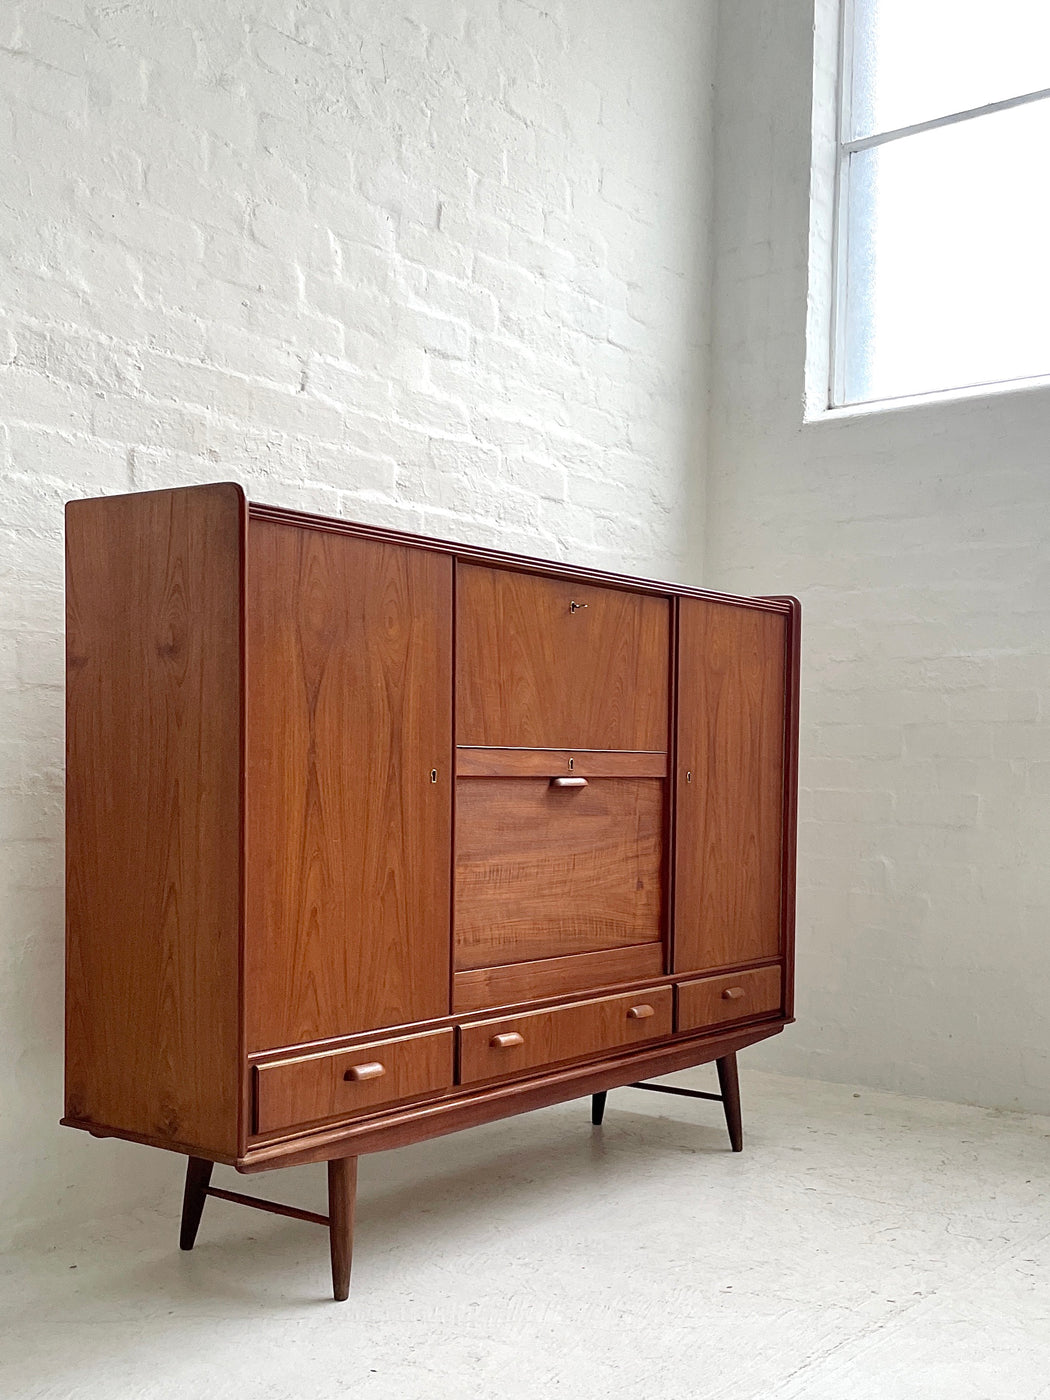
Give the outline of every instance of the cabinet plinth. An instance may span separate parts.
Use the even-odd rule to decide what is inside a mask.
[[[587,1094],[604,1109],[609,1088],[716,1060],[735,1148],[741,1142],[735,1052],[784,1028],[792,1012],[799,607],[793,598],[740,599],[538,561],[248,503],[237,486],[222,484],[73,502],[67,507],[67,983],[65,1124],[178,1151],[189,1156],[182,1243],[192,1248],[207,1195],[328,1225],[337,1297],[348,1290],[356,1156]],[[328,1217],[211,1186],[212,1162],[250,1173],[308,1160],[330,1162]]]

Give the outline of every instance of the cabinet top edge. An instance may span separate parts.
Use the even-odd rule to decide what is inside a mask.
[[[248,519],[346,534],[361,538],[435,551],[453,556],[460,562],[566,579],[671,598],[681,596],[750,607],[787,615],[799,607],[797,600],[787,596],[755,597],[736,595],[656,580],[453,541],[276,506],[248,502]]]
[[[465,563],[525,572],[671,598],[690,597],[788,615],[800,613],[799,600],[787,595],[762,597],[734,594],[652,579],[454,541],[248,500],[239,483],[228,481],[73,499],[66,503],[67,516],[88,505],[98,506],[105,502],[125,502],[131,497],[168,496],[193,493],[234,494],[239,510],[249,519],[337,533],[448,554]]]
[[[199,498],[210,496],[235,506],[239,510],[247,511],[249,507],[245,492],[239,483],[231,481],[216,481],[185,486],[130,492],[120,492],[97,496],[71,498],[65,502],[65,513],[67,518],[83,509],[98,508],[110,504],[137,502],[145,503],[154,498],[195,496]]]

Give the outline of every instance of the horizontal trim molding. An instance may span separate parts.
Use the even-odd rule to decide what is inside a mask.
[[[507,748],[460,746],[456,752],[456,772],[458,777],[585,777],[638,777],[665,778],[668,771],[668,755],[663,752],[613,751]]]
[[[236,1164],[238,1170],[247,1173],[391,1149],[597,1092],[628,1085],[637,1079],[667,1074],[709,1062],[780,1033],[789,1020],[771,1017],[762,1023],[669,1042],[586,1063],[481,1090],[468,1090],[458,1098],[410,1107],[392,1115],[322,1131],[311,1137],[298,1136],[254,1146]]]
[[[561,994],[580,993],[589,998],[621,983],[661,977],[663,973],[663,943],[659,940],[627,947],[455,972],[453,980],[453,1009],[458,1014],[482,1011],[501,1011],[507,1006],[542,1000]]]
[[[415,547],[452,555],[467,562],[484,564],[488,566],[575,580],[640,593],[649,593],[664,596],[688,596],[784,614],[791,611],[791,600],[787,598],[738,596],[606,571],[586,568],[483,548],[350,521],[249,502],[248,520],[261,520],[301,528],[349,534],[378,541]]]

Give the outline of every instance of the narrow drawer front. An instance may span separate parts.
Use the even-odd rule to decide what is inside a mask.
[[[626,995],[618,995],[525,1014],[514,1017],[489,1020],[460,1027],[460,1082],[466,1084],[528,1072],[544,1066],[624,1048],[634,1044],[669,1036],[672,1032],[672,990],[666,986]]]
[[[687,1031],[778,1012],[782,1005],[782,968],[778,965],[729,975],[722,975],[678,984],[677,1031]]]
[[[404,1100],[430,1095],[452,1087],[454,1034],[451,1028],[255,1066],[256,1131],[262,1133],[336,1117],[345,1117]]]

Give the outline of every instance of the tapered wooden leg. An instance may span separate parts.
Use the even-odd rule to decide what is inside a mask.
[[[211,1177],[214,1164],[210,1161],[192,1157],[188,1157],[184,1194],[180,1236],[180,1247],[184,1250],[191,1250],[194,1245],[206,1200],[206,1193]]]
[[[723,1100],[724,1112],[733,1152],[741,1152],[743,1147],[742,1126],[738,1072],[736,1054],[732,1053],[716,1060],[716,1064],[720,1089]]]
[[[330,1159],[328,1163],[328,1190],[330,1247],[334,1298],[338,1301],[346,1300],[349,1295],[357,1173],[357,1157]]]
[[[607,1097],[607,1091],[592,1094],[592,1103],[591,1120],[593,1125],[602,1125]]]

